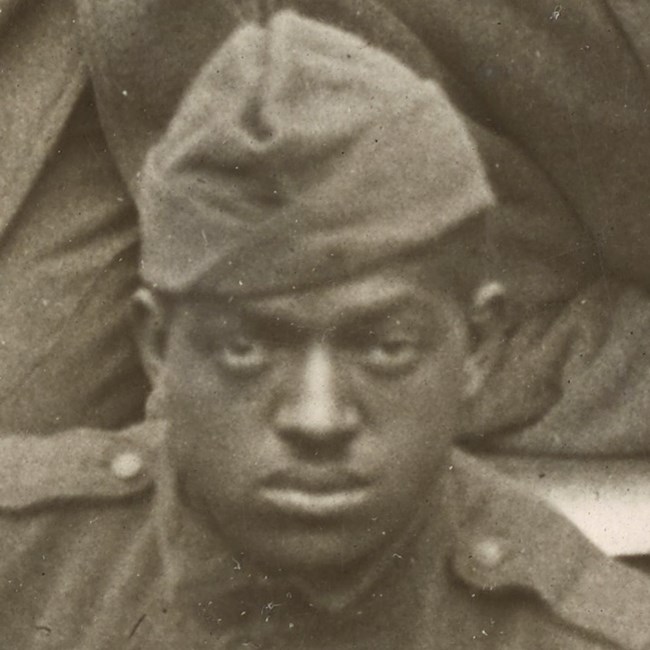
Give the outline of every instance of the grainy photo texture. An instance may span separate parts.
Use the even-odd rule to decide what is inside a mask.
[[[650,650],[650,25],[650,6],[639,0],[453,0],[0,0],[0,649],[115,650],[273,649],[280,650]]]

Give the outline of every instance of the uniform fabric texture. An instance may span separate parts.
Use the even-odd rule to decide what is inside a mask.
[[[40,481],[24,482],[23,499],[17,503],[8,485],[17,479],[8,473],[0,483],[0,530],[5,544],[0,569],[0,646],[17,650],[54,647],[74,650],[235,648],[240,647],[377,650],[444,648],[510,650],[645,650],[650,642],[650,631],[645,611],[650,594],[647,576],[599,553],[568,521],[483,460],[456,449],[450,455],[443,506],[428,513],[420,528],[387,553],[372,581],[348,592],[344,608],[325,610],[290,576],[262,571],[226,543],[215,524],[201,519],[185,505],[164,455],[165,437],[174,433],[162,422],[151,422],[131,429],[113,443],[84,431],[83,446],[67,433],[47,439],[6,438],[1,451],[8,462],[22,458],[27,445],[61,459],[61,473],[41,468]],[[126,476],[109,460],[127,451],[143,459],[137,474]]]

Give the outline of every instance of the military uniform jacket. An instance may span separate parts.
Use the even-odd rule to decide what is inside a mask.
[[[178,499],[163,456],[165,425],[152,422],[107,438],[82,431],[34,440],[10,437],[1,442],[0,525],[2,552],[0,563],[0,647],[15,650],[49,648],[76,650],[233,648],[368,649],[491,648],[505,650],[650,649],[650,578],[600,553],[570,523],[485,461],[455,449],[446,468],[445,512],[426,512],[420,527],[387,551],[382,561],[332,605],[324,602],[292,576],[257,568],[244,556],[228,550],[216,531],[189,514]],[[432,534],[430,523],[444,517],[446,532],[442,539]]]

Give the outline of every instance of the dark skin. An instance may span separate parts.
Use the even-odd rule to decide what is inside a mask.
[[[217,299],[182,299],[169,310],[149,291],[139,294],[142,353],[158,395],[161,414],[172,424],[171,458],[179,474],[186,501],[237,549],[265,565],[317,577],[350,574],[350,569],[375,556],[411,527],[423,510],[435,513],[447,451],[460,426],[461,412],[485,372],[472,361],[491,362],[482,352],[484,345],[470,342],[467,310],[411,268],[397,266],[329,287],[258,298],[243,298],[224,302]],[[481,317],[486,343],[497,334],[492,322]]]

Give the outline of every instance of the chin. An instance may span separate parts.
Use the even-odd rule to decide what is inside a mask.
[[[256,540],[250,545],[248,550],[257,561],[273,569],[281,569],[285,571],[311,573],[342,569],[361,562],[380,548],[385,540],[379,535],[359,535],[356,531],[340,530],[327,530],[316,526],[311,529],[299,529],[278,531],[270,529],[260,532]]]

